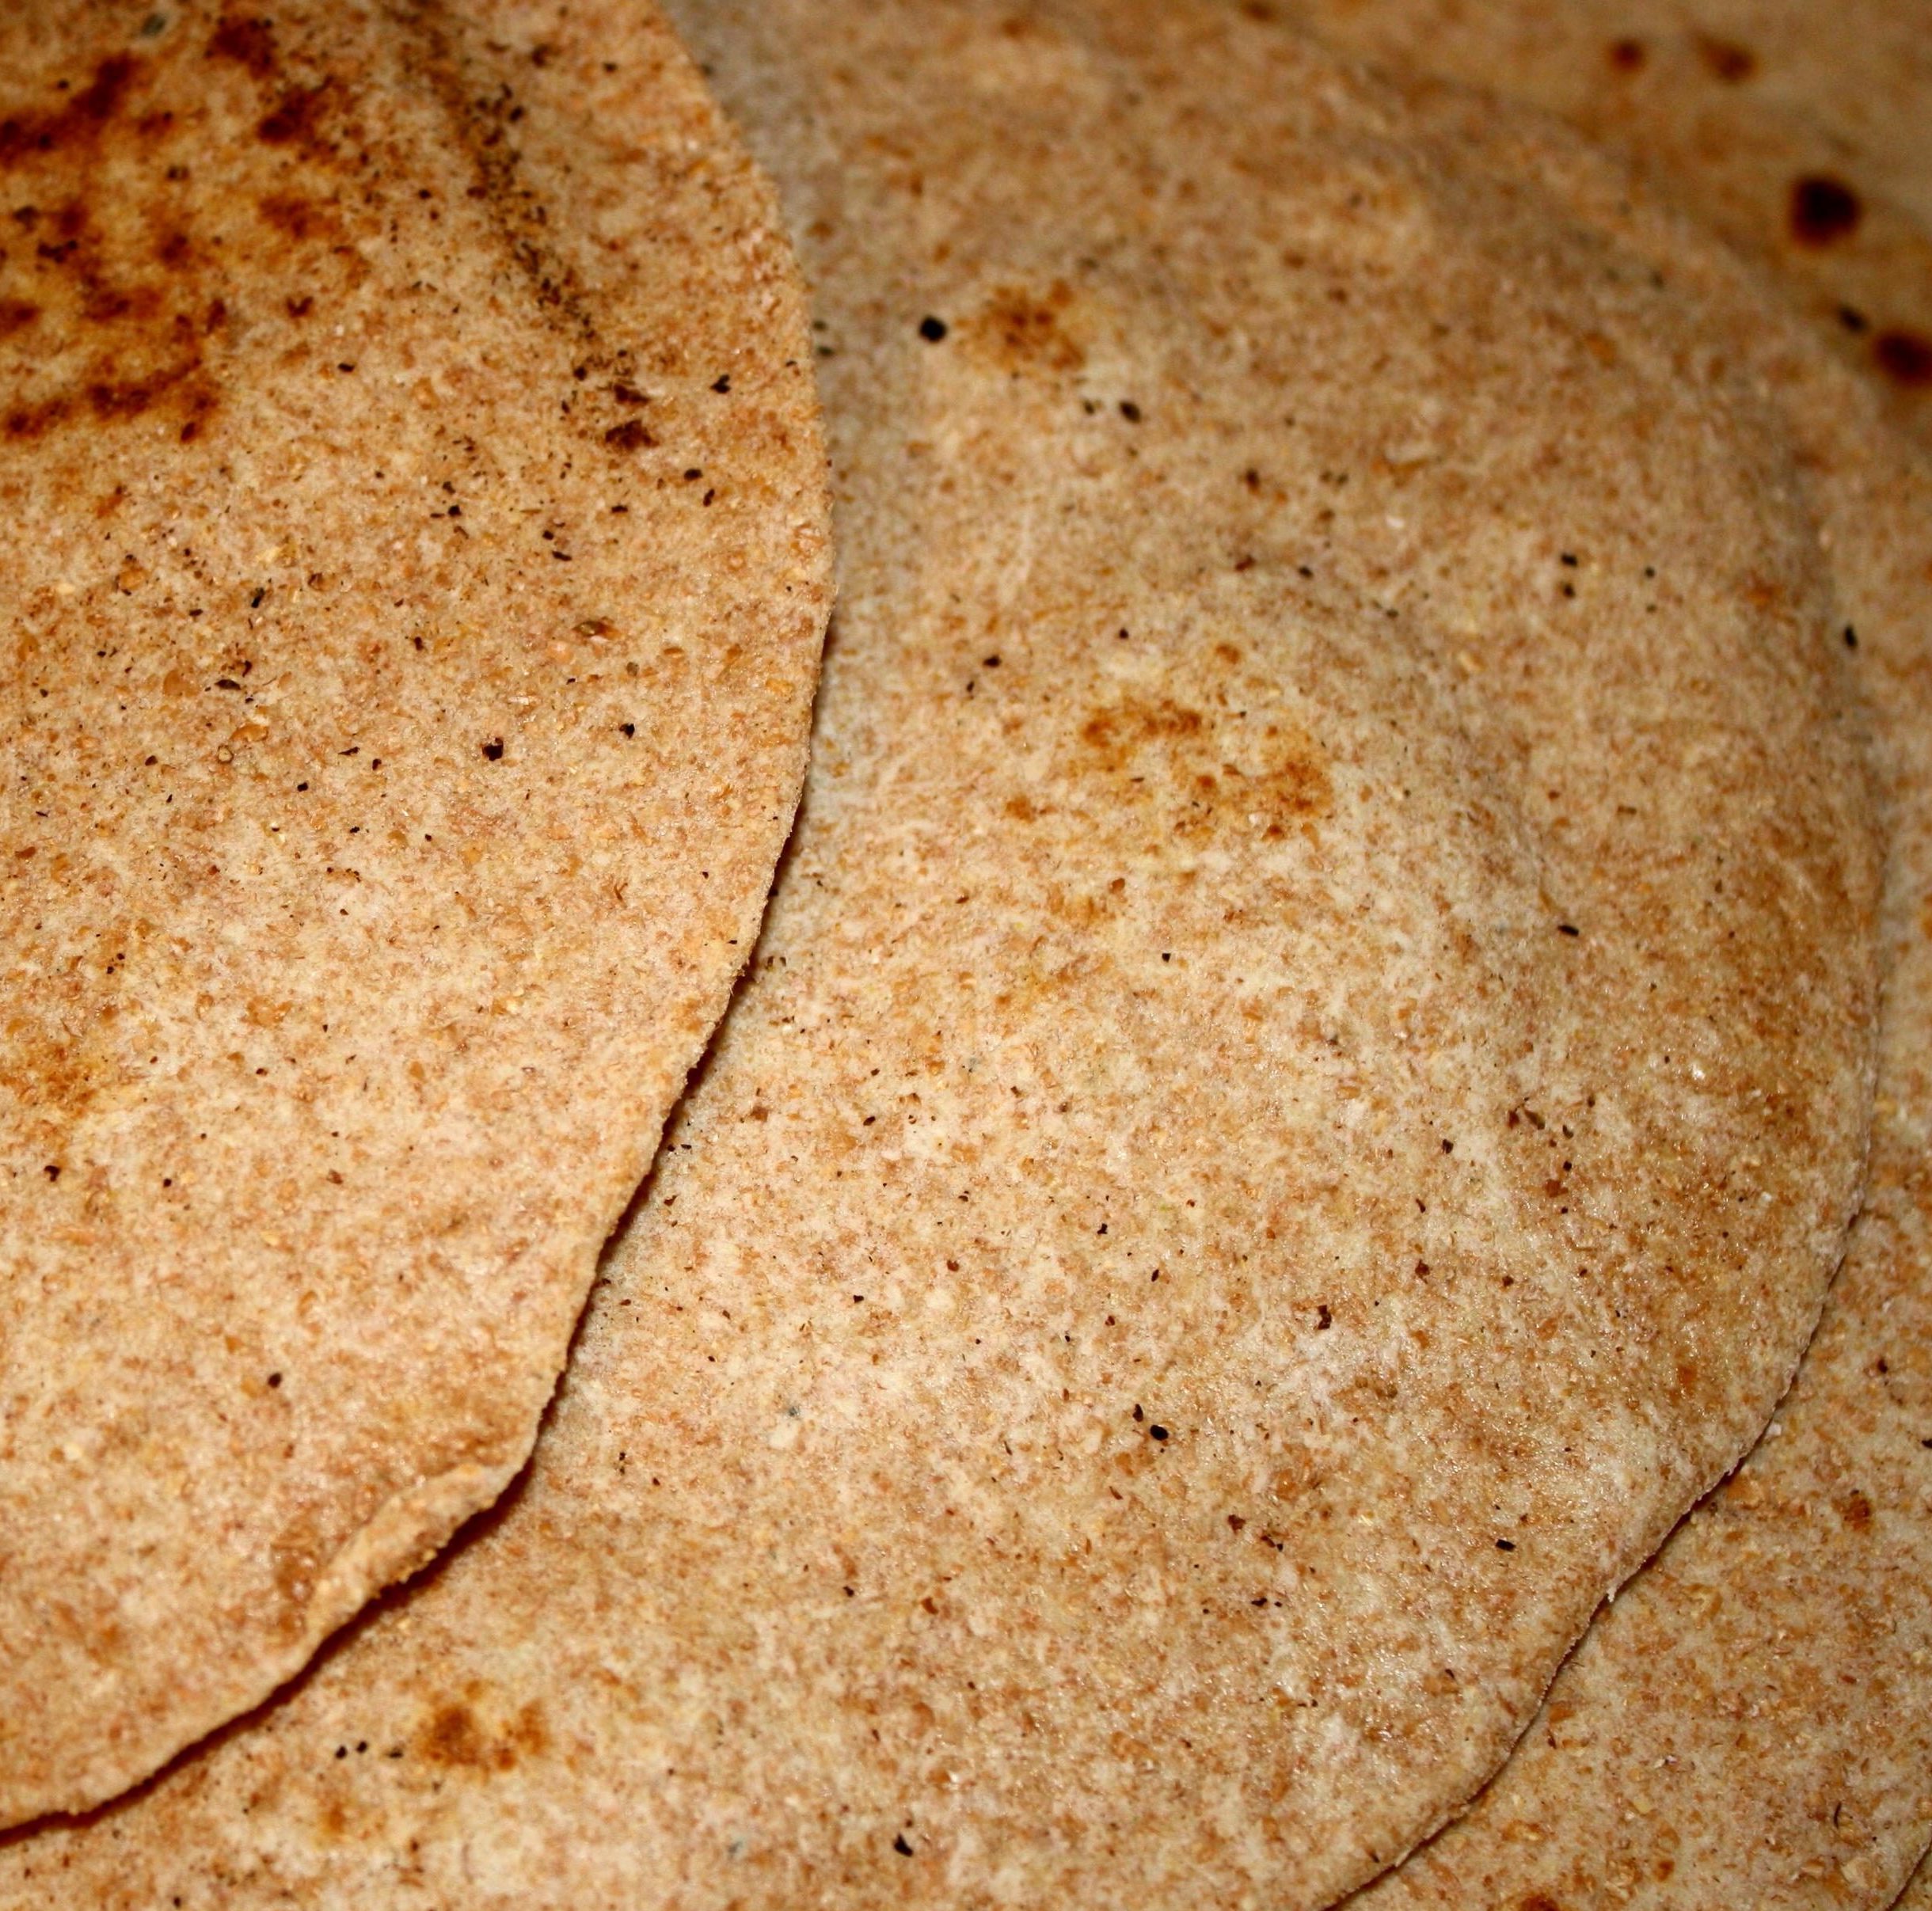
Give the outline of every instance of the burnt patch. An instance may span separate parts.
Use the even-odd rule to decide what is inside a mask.
[[[1850,187],[1829,175],[1812,174],[1797,177],[1790,188],[1788,206],[1788,226],[1794,242],[1809,248],[1823,248],[1850,237],[1858,228],[1864,211],[1859,196]]]
[[[13,298],[0,298],[0,339],[9,337],[35,322],[40,316],[40,307],[26,301]]]
[[[102,128],[119,113],[134,85],[142,63],[123,54],[99,62],[89,85],[55,112],[12,115],[0,119],[0,169],[21,164],[40,154],[66,150],[97,139]]]
[[[241,66],[259,79],[267,79],[276,71],[276,57],[272,25],[268,17],[227,14],[222,18],[207,44],[207,55],[210,59],[230,62]]]
[[[1632,74],[1641,70],[1647,63],[1647,50],[1641,40],[1626,36],[1611,42],[1607,50],[1607,59],[1611,68],[1620,74]]]
[[[1888,329],[1878,333],[1872,343],[1874,359],[1883,372],[1897,384],[1915,389],[1932,386],[1932,338],[1904,329]]]
[[[1698,58],[1710,75],[1726,85],[1742,85],[1752,78],[1758,70],[1759,61],[1755,53],[1740,43],[1711,35],[1698,34],[1692,43]]]
[[[321,131],[329,86],[326,81],[311,87],[291,89],[283,93],[275,106],[257,123],[257,137],[270,146],[295,146],[311,154],[326,154],[330,149]]]

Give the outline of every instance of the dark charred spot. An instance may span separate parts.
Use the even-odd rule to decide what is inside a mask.
[[[40,308],[29,302],[15,299],[0,299],[0,338],[8,337],[35,321],[40,316]]]
[[[267,78],[275,70],[276,57],[272,25],[267,17],[225,15],[211,36],[207,47],[207,58],[226,60],[239,64],[258,78]]]
[[[1863,1530],[1871,1525],[1873,1516],[1873,1507],[1869,1498],[1862,1491],[1854,1491],[1841,1504],[1839,1510],[1844,1522],[1856,1530]]]
[[[1713,36],[1699,34],[1694,41],[1698,55],[1709,72],[1724,84],[1740,85],[1754,76],[1759,66],[1756,54],[1742,44]]]
[[[1894,329],[1881,332],[1873,340],[1873,355],[1881,368],[1896,382],[1907,387],[1922,388],[1932,385],[1932,340],[1910,330]]]
[[[1811,247],[1824,247],[1848,236],[1856,230],[1862,215],[1862,206],[1855,192],[1842,182],[1827,175],[1805,175],[1794,181],[1790,192],[1788,216],[1791,234],[1797,243]]]
[[[648,394],[626,382],[621,382],[612,385],[611,394],[618,402],[630,406],[643,406],[650,401]]]
[[[261,141],[272,145],[299,144],[309,148],[323,145],[318,130],[327,89],[326,83],[308,88],[285,91],[275,107],[257,123],[257,132]]]
[[[1641,40],[1626,37],[1611,43],[1607,50],[1607,59],[1612,68],[1621,73],[1631,74],[1640,70],[1646,63],[1647,51]]]
[[[488,760],[493,762],[502,759],[505,747],[504,739],[500,735],[481,743],[480,747],[482,755]]]
[[[656,443],[655,437],[639,420],[629,420],[611,427],[604,432],[604,442],[615,450],[627,452],[655,446]]]
[[[291,317],[299,320],[308,316],[313,310],[314,298],[310,295],[304,295],[298,298],[291,297],[285,300],[285,309]]]

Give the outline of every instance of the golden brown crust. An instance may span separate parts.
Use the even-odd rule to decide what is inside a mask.
[[[644,6],[279,4],[239,9],[34,2],[0,17],[0,497],[5,734],[0,914],[0,1822],[97,1803],[276,1687],[377,1589],[419,1564],[523,1464],[595,1266],[749,944],[797,795],[827,590],[823,467],[797,276],[759,182],[662,23]]]
[[[1868,1091],[1874,856],[1824,630],[1835,606],[1775,420],[1715,363],[1690,310],[1540,197],[1423,145],[1397,104],[1307,51],[1184,9],[783,5],[683,10],[782,184],[815,280],[846,545],[808,805],[751,978],[600,1288],[527,1488],[470,1545],[374,1618],[285,1701],[125,1807],[6,1852],[0,1901],[485,1906],[1239,1901],[1314,1904],[1359,1879],[1456,1804],[1500,1757],[1591,1609],[1761,1427],[1808,1332],[1855,1194]]]

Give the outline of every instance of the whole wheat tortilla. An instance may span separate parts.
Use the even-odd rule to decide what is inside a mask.
[[[1432,71],[1537,104],[1618,150],[1745,254],[1775,266],[1846,357],[1878,377],[1894,418],[1932,443],[1932,6],[1922,0],[1239,0],[1244,12],[1297,21],[1358,54],[1406,66],[1420,58]]]
[[[1305,48],[1187,9],[805,6],[690,10],[723,88],[779,174],[812,267],[844,507],[843,595],[807,806],[758,960],[599,1292],[527,1485],[434,1575],[377,1613],[287,1699],[83,1827],[48,1827],[0,1856],[0,1902],[408,1905],[1319,1902],[1360,1879],[1455,1806],[1502,1754],[1591,1609],[1753,1436],[1791,1370],[1838,1252],[1862,1158],[1874,868],[1833,683],[1833,606],[1779,439],[1638,261],[1573,233],[1535,196],[1420,156],[1395,106]]]
[[[1914,1873],[1897,1902],[1896,1911],[1926,1911],[1932,1905],[1932,1856],[1928,1856]]]
[[[823,483],[799,287],[763,187],[660,19],[641,2],[372,6],[294,0],[242,11],[36,0],[0,16],[0,474],[6,767],[0,868],[0,1822],[93,1804],[272,1690],[379,1586],[415,1567],[522,1465],[595,1266],[749,946],[797,795],[827,590]]]
[[[1885,422],[1880,396],[1841,370],[1719,251],[1681,245],[1681,229],[1633,196],[1624,174],[1490,98],[1417,90],[1416,104],[1462,139],[1485,141],[1499,166],[1534,173],[1596,226],[1696,284],[1712,319],[1774,389],[1793,419],[1844,598],[1847,648],[1871,707],[1893,842],[1887,881],[1888,968],[1870,1190],[1820,1330],[1770,1438],[1594,1624],[1511,1761],[1466,1816],[1356,1901],[1366,1911],[1424,1905],[1579,1911],[1633,1905],[1682,1910],[1891,1904],[1932,1834],[1932,1199],[1926,1157],[1932,1113],[1932,933],[1924,900],[1932,888],[1932,469]]]
[[[1597,1907],[1773,1908],[1888,1905],[1932,1837],[1932,959],[1925,904],[1932,891],[1932,479],[1921,466],[1839,436],[1824,469],[1842,554],[1869,538],[1858,521],[1882,526],[1863,591],[1849,598],[1894,808],[1888,914],[1891,956],[1869,1191],[1819,1333],[1766,1442],[1595,1621],[1512,1760],[1470,1813],[1357,1901],[1362,1911],[1424,1905],[1595,1911]],[[1839,416],[1882,438],[1883,427],[1835,381],[1824,386]]]

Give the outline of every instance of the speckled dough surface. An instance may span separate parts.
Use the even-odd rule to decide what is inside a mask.
[[[0,1823],[97,1802],[286,1680],[323,1636],[496,1494],[525,1457],[595,1263],[748,947],[797,796],[828,585],[823,473],[798,283],[762,185],[662,21],[640,0],[252,6],[13,3],[0,10]]]
[[[1413,135],[1398,105],[1276,34],[1188,9],[767,4],[682,17],[775,173],[811,272],[842,510],[842,595],[807,805],[756,964],[601,1286],[527,1485],[435,1574],[375,1614],[291,1695],[124,1805],[0,1853],[0,1904],[489,1906],[1318,1903],[1360,1881],[1457,1806],[1501,1757],[1592,1609],[1756,1434],[1808,1336],[1856,1193],[1868,1088],[1877,858],[1837,701],[1837,610],[1782,437],[1645,265]]]
[[[1303,22],[1346,49],[1401,66],[1421,60],[1429,70],[1535,103],[1619,150],[1714,230],[1785,277],[1843,355],[1877,378],[1893,418],[1932,443],[1932,5],[1923,0],[1229,0],[1249,13]]]
[[[1886,880],[1888,979],[1869,1188],[1820,1332],[1764,1444],[1596,1620],[1511,1761],[1470,1813],[1351,1905],[1360,1911],[1483,1911],[1498,1905],[1547,1911],[1733,1911],[1890,1905],[1932,1836],[1932,1184],[1926,1177],[1932,1097],[1932,471],[1907,439],[1888,427],[1878,393],[1858,382],[1719,253],[1678,251],[1674,226],[1630,198],[1626,177],[1539,124],[1453,93],[1434,96],[1432,110],[1494,144],[1497,164],[1533,172],[1594,221],[1699,283],[1709,310],[1778,395],[1798,431],[1851,636],[1847,648],[1875,722],[1892,845]]]

